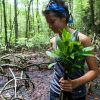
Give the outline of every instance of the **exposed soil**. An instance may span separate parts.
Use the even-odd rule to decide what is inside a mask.
[[[35,85],[35,88],[31,95],[29,97],[29,94],[23,94],[25,98],[22,100],[48,100],[49,93],[49,89],[50,81],[52,76],[53,70],[51,70],[47,68],[47,64],[45,66],[45,64],[38,67],[36,66],[32,66],[28,69],[27,73],[30,77],[30,78]],[[23,54],[15,54],[17,55],[21,55],[26,56],[27,59],[28,57],[27,63],[30,64],[39,64],[44,62],[44,63],[48,63],[49,61],[49,60],[45,53],[33,53],[35,54],[31,53],[25,53]],[[92,92],[88,99],[89,100],[100,100],[100,75],[98,78],[94,80],[91,84],[93,85],[91,85],[92,87]],[[3,78],[0,78],[1,82],[0,80],[0,85],[1,87],[4,80]],[[7,92],[5,95],[8,94]],[[2,100],[1,98],[0,100]],[[9,94],[10,96],[10,93]]]

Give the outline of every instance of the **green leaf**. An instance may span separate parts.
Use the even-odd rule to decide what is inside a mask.
[[[54,57],[57,58],[59,58],[60,54],[60,50],[58,48],[57,50],[53,50],[52,52]]]
[[[71,34],[71,38],[70,39],[71,42],[75,42],[76,38],[74,34],[75,33]]]
[[[71,34],[70,33],[65,30],[67,29],[63,29],[62,34],[62,38],[63,42],[69,41],[69,40],[71,36]]]
[[[79,69],[81,69],[81,66],[77,64],[74,64],[73,66]]]
[[[86,51],[91,51],[95,48],[93,47],[89,46],[91,47],[87,47],[83,48],[83,51],[88,52]]]
[[[74,58],[74,54],[73,52],[70,56],[73,60]]]
[[[68,46],[69,46],[69,52],[71,53],[73,49],[73,42],[70,42]]]
[[[49,57],[54,58],[55,58],[54,54],[52,52],[48,51],[46,51],[46,53]]]
[[[84,46],[82,46],[80,41],[76,41],[75,40],[74,45],[82,47]]]
[[[68,73],[71,73],[77,70],[83,70],[84,68],[81,64],[81,67],[78,63],[77,65],[76,63],[81,61],[85,59],[86,56],[95,56],[92,54],[92,50],[94,49],[92,46],[88,47],[84,47],[82,46],[80,41],[77,40],[74,34],[75,33],[71,34],[64,29],[62,32],[62,37],[61,39],[59,38],[56,39],[56,43],[58,48],[57,50],[53,50],[52,53],[49,53],[49,56],[54,57],[56,57],[61,60],[61,62],[65,63],[65,67],[63,64],[64,69],[68,71]],[[50,64],[50,69],[52,65],[53,66],[55,63],[51,65]],[[66,66],[66,64],[70,66],[71,67]]]
[[[63,51],[65,47],[63,41],[62,43],[61,39],[57,38],[56,41],[56,43],[58,47],[61,51]]]
[[[80,55],[84,56],[94,56],[94,54],[84,53]]]
[[[51,63],[53,64],[49,64],[48,68],[50,69],[57,63]]]

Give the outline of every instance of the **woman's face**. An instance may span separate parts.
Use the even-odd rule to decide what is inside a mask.
[[[48,13],[50,14],[45,15],[46,20],[49,25],[49,26],[52,30],[54,33],[60,33],[61,30],[66,27],[66,18],[65,17],[59,18],[60,17],[55,17],[53,12]]]

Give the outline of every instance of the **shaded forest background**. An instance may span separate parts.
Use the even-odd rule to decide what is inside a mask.
[[[0,0],[0,51],[8,51],[10,52],[15,51],[19,51],[23,49],[26,50],[37,50],[45,49],[49,47],[49,40],[52,36],[53,38],[53,32],[49,29],[44,17],[42,14],[42,12],[45,8],[45,6],[48,2],[48,0]],[[66,1],[73,19],[73,24],[70,25],[70,26],[79,31],[84,33],[85,34],[89,35],[92,39],[93,45],[94,43],[98,50],[99,49],[100,41],[100,0],[64,0]]]

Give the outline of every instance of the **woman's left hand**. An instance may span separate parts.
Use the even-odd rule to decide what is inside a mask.
[[[69,80],[64,80],[63,76],[59,81],[60,83],[61,90],[69,92],[72,92],[73,88],[72,80],[68,79]]]

